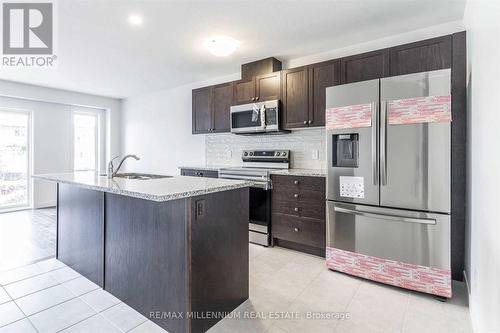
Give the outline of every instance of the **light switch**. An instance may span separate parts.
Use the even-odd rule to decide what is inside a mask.
[[[314,160],[318,160],[319,158],[319,150],[315,149],[313,150],[312,151],[312,159]]]

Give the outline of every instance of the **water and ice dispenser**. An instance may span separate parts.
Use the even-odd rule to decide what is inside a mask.
[[[340,167],[357,168],[359,165],[359,134],[335,134],[332,138],[332,159],[333,167]]]

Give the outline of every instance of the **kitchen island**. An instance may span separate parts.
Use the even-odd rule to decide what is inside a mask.
[[[140,179],[108,178],[92,172],[38,175],[33,178],[57,182],[57,246],[56,255],[58,259],[170,332],[204,332],[222,318],[224,313],[229,313],[248,298],[248,204],[249,182],[218,179],[179,176],[144,180]]]

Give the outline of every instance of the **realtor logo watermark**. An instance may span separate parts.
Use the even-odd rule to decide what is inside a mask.
[[[5,67],[22,67],[53,68],[56,64],[57,57],[54,53],[54,30],[55,25],[54,6],[54,2],[31,2],[27,3],[23,2],[4,1],[2,4],[2,49],[3,53],[1,65]]]

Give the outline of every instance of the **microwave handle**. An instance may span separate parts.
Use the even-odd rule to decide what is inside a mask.
[[[266,126],[266,111],[264,103],[261,107],[260,112],[261,122],[261,126]]]

